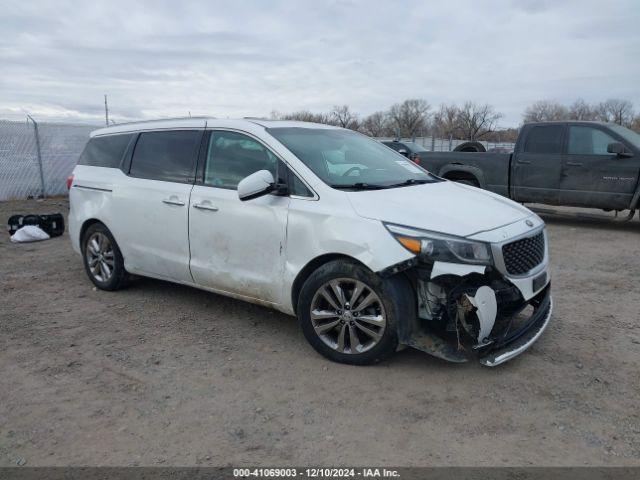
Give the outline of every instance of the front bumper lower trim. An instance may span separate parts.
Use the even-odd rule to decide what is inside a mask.
[[[545,315],[523,335],[501,349],[492,352],[478,359],[481,364],[486,366],[493,367],[501,364],[521,354],[537,341],[551,321],[553,308],[553,298],[549,296]]]

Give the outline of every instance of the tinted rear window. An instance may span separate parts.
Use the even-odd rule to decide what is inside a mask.
[[[196,159],[202,132],[197,130],[180,130],[176,131],[148,132],[141,133],[135,147],[129,175],[140,178],[176,182],[191,182],[194,176]]]
[[[549,125],[547,126],[537,126],[530,129],[527,136],[524,148],[524,151],[528,153],[544,153],[548,154],[557,153],[561,153],[562,149],[562,141],[563,125]]]
[[[124,153],[134,134],[122,134],[120,135],[114,135],[94,137],[90,139],[79,159],[78,164],[91,166],[115,168],[119,168]]]

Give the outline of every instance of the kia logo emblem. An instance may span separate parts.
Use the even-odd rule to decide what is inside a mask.
[[[534,223],[530,220],[526,220],[526,222],[525,222],[527,226],[532,227],[534,226]]]

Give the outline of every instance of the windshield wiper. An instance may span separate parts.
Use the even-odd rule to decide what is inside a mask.
[[[432,183],[435,181],[428,179],[408,179],[406,181],[394,184],[388,185],[387,188],[391,188],[407,186],[424,184],[428,183]]]
[[[389,188],[389,186],[376,184],[373,184],[358,182],[353,184],[347,184],[343,185],[339,184],[335,185],[331,185],[332,188],[339,189],[367,190],[376,190]]]

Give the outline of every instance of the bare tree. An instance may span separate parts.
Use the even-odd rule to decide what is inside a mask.
[[[640,133],[640,115],[639,115],[635,117],[634,118],[629,127],[631,129],[638,133]]]
[[[525,123],[549,121],[567,120],[569,116],[569,112],[567,108],[557,102],[544,100],[536,102],[528,107],[525,111],[523,119]]]
[[[378,111],[364,118],[362,122],[362,128],[363,132],[373,137],[377,137],[390,136],[394,134],[390,124],[389,117],[386,112]]]
[[[458,130],[463,139],[476,140],[481,138],[491,132],[495,131],[497,121],[502,118],[502,114],[496,112],[492,106],[487,104],[478,104],[471,102],[466,102],[458,111],[457,120]]]
[[[303,110],[299,111],[285,114],[279,114],[276,112],[272,112],[272,117],[277,114],[277,118],[283,120],[289,120],[311,122],[317,123],[330,124],[331,120],[327,114],[323,113],[314,113],[307,110]]]
[[[595,120],[598,118],[598,114],[595,108],[586,102],[582,99],[577,99],[574,103],[569,106],[568,111],[569,119],[573,120],[588,121]]]
[[[460,111],[457,106],[451,105],[441,104],[438,111],[435,113],[433,123],[435,134],[441,137],[447,138],[452,137],[457,135],[459,128],[458,120]]]
[[[389,116],[391,123],[397,134],[401,137],[412,138],[425,131],[428,123],[430,106],[428,102],[422,99],[408,99],[401,103],[393,105],[389,111]]]
[[[630,101],[619,99],[609,99],[599,104],[597,110],[599,119],[606,122],[611,122],[626,126],[631,124],[634,118],[633,105]]]
[[[329,115],[331,122],[337,126],[354,130],[359,130],[360,123],[358,119],[358,115],[351,111],[349,105],[343,105],[341,106],[334,106],[332,110]]]
[[[494,131],[489,133],[483,137],[483,140],[490,142],[497,142],[495,143],[506,142],[515,143],[517,139],[518,133],[518,129],[514,128],[503,129]]]

